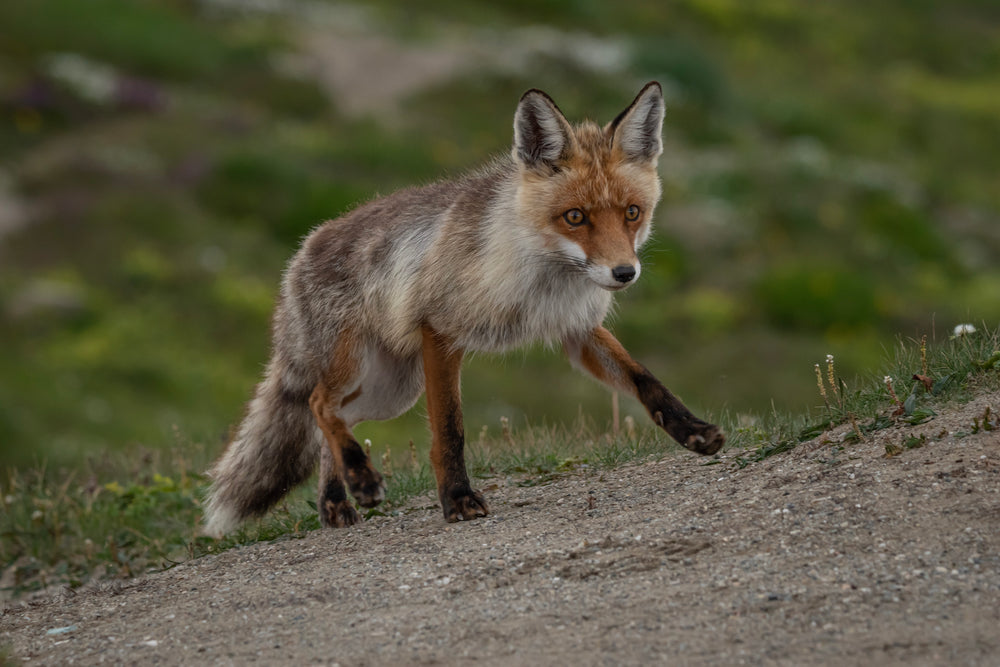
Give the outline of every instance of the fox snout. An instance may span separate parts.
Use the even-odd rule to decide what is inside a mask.
[[[635,277],[637,272],[634,266],[630,265],[620,265],[611,269],[612,277],[617,281],[624,284],[630,283]]]
[[[601,263],[592,263],[588,265],[587,274],[590,279],[604,289],[611,291],[616,291],[624,289],[634,282],[639,276],[641,269],[639,263],[626,263],[622,262],[611,266]]]

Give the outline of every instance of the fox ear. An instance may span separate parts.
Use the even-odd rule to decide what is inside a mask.
[[[657,160],[663,150],[661,134],[665,108],[660,84],[654,81],[647,84],[640,92],[630,106],[621,113],[608,127],[613,136],[614,145],[619,148],[629,160],[644,162]]]
[[[565,155],[570,143],[571,129],[570,125],[552,99],[541,90],[533,89],[523,94],[516,111],[514,121],[514,140],[513,155],[516,160],[531,168],[545,167],[552,168],[559,159]]]

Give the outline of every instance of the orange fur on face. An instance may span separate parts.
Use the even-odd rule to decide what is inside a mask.
[[[559,235],[579,245],[590,262],[610,266],[636,263],[636,246],[646,239],[651,214],[659,199],[660,186],[655,163],[639,164],[627,160],[614,143],[610,128],[601,129],[596,124],[588,122],[573,128],[568,156],[558,164],[559,170],[552,174],[523,170],[520,197],[522,211],[533,219],[539,230],[550,238]],[[583,210],[589,222],[574,228],[565,222],[562,214],[574,208]],[[626,221],[625,210],[632,205],[640,207],[640,215],[636,221]]]

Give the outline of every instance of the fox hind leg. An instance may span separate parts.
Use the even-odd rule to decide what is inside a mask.
[[[327,397],[327,391],[323,385],[319,385],[311,397],[310,404],[319,426],[324,435],[331,456],[328,474],[324,476],[328,482],[338,478],[345,483],[354,497],[365,507],[373,507],[384,499],[384,483],[381,476],[371,463],[369,458],[342,419],[334,412]]]
[[[320,480],[319,496],[317,506],[323,526],[351,525],[361,520],[345,494],[345,486],[362,507],[374,507],[384,499],[385,485],[382,476],[373,466],[342,417],[345,407],[358,398],[362,391],[359,379],[363,362],[361,344],[344,332],[338,341],[326,377],[317,384],[310,397],[309,404],[317,425],[324,436],[326,447],[321,450]]]
[[[321,383],[314,391],[310,400],[310,406],[326,441],[325,451],[321,451],[319,510],[323,524],[330,526],[349,525],[359,520],[346,496],[345,486],[362,507],[374,507],[384,499],[385,485],[382,476],[372,465],[369,458],[344,422],[336,414],[326,386]]]
[[[324,446],[321,450],[320,455],[319,495],[317,505],[321,525],[325,527],[345,527],[362,522],[360,516],[348,498],[343,479],[335,458],[328,447]]]

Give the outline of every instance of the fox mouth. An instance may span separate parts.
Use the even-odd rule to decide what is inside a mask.
[[[618,283],[610,284],[592,279],[592,283],[593,282],[603,289],[610,292],[616,292],[624,290],[633,284],[632,282],[626,283]]]
[[[588,263],[585,268],[586,276],[594,283],[606,291],[613,292],[620,291],[635,283],[639,277],[640,271],[638,264],[620,264],[612,268],[603,264],[593,263]]]

